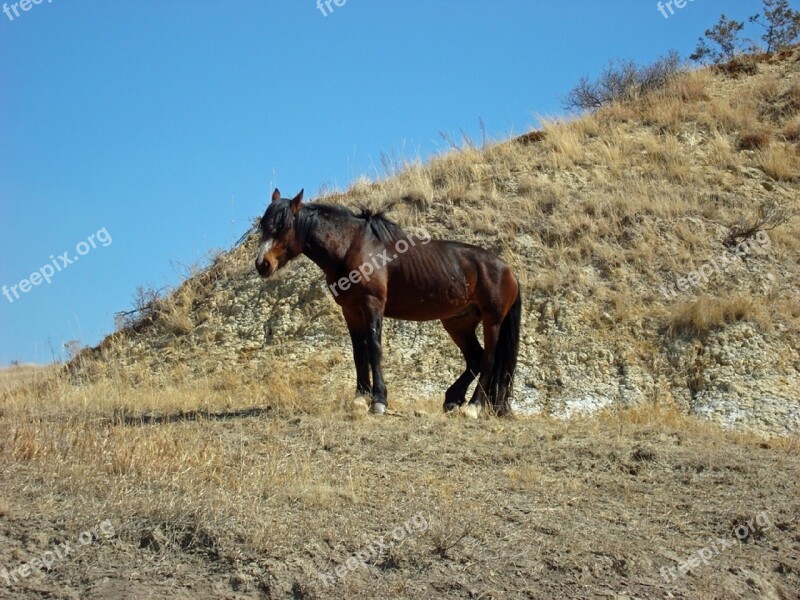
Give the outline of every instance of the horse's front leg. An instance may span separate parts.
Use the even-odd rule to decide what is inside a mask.
[[[384,381],[382,369],[382,335],[383,303],[376,300],[368,302],[368,316],[367,345],[370,365],[372,372],[372,400],[370,411],[374,414],[382,414],[386,412],[387,402],[387,392]]]
[[[353,355],[356,371],[356,397],[371,396],[372,392],[370,381],[369,355],[368,353],[367,338],[365,334],[351,329],[350,333],[353,349]]]
[[[372,387],[370,381],[370,371],[369,354],[367,332],[368,327],[360,313],[351,314],[344,310],[345,319],[347,324],[351,339],[353,351],[353,356],[356,372],[356,398],[365,397],[371,397],[372,393]]]

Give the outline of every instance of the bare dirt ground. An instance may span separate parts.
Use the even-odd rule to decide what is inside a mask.
[[[97,462],[65,437],[60,438],[75,454],[46,452],[46,417],[39,418],[39,456],[21,457],[25,444],[1,446],[0,598],[624,598],[800,598],[800,495],[797,439],[767,440],[725,432],[653,406],[569,422],[539,418],[471,421],[439,415],[432,404],[429,412],[412,408],[381,419],[345,412],[310,413],[279,407],[259,414],[229,410],[197,415],[185,412],[130,419],[85,419],[81,436],[94,436]],[[127,448],[133,439],[157,465],[159,451],[150,438],[197,449],[192,459],[159,466],[170,476],[154,480],[134,457],[121,466],[102,439],[116,438]],[[68,556],[52,558],[50,568],[22,576],[19,568],[66,542],[73,546]],[[24,434],[18,421],[9,429],[18,441]],[[97,526],[106,520],[114,534],[106,537]],[[109,464],[101,478],[85,474]]]

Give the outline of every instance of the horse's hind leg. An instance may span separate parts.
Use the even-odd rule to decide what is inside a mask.
[[[445,395],[444,410],[449,413],[465,403],[466,390],[480,372],[483,351],[475,332],[480,319],[479,315],[465,315],[442,320],[443,326],[458,347],[461,351],[466,363],[466,369],[448,389]]]
[[[487,404],[488,399],[487,392],[490,382],[495,361],[495,356],[501,325],[502,318],[484,317],[483,321],[484,335],[484,351],[481,362],[480,369],[480,375],[478,382],[468,406],[465,410],[467,415],[471,417],[478,417],[482,407]]]
[[[374,414],[385,414],[387,405],[387,393],[382,370],[382,339],[383,303],[376,299],[368,299],[367,305],[368,309],[368,316],[367,347],[372,377],[372,400],[370,408],[370,412]]]

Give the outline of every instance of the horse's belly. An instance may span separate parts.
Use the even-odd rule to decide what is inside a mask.
[[[423,321],[447,318],[463,313],[472,303],[469,291],[466,286],[451,285],[436,289],[421,289],[413,287],[409,284],[395,289],[391,285],[388,291],[386,304],[384,313],[387,317],[406,320]]]

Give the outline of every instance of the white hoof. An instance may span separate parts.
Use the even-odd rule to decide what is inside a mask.
[[[376,402],[371,405],[370,410],[371,414],[381,415],[385,414],[387,409],[386,410],[386,405],[378,402]]]
[[[462,407],[461,406],[461,411],[464,416],[468,418],[477,419],[480,413],[480,407],[472,404],[468,404]]]

